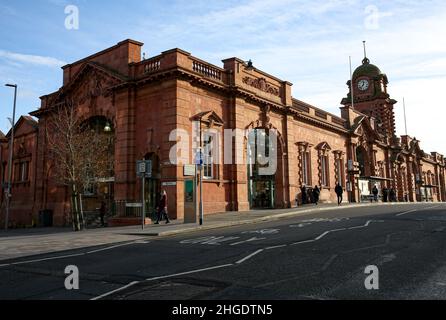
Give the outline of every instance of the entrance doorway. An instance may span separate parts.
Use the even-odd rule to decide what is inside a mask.
[[[145,178],[145,207],[147,216],[153,218],[151,219],[156,219],[156,207],[158,206],[158,202],[160,198],[161,188],[161,178],[159,157],[153,153],[146,155],[145,160],[152,160],[152,178]]]
[[[248,188],[248,194],[251,209],[271,209],[275,208],[276,202],[276,179],[278,175],[263,175],[261,170],[268,166],[268,163],[265,164],[264,158],[274,154],[277,155],[276,144],[270,144],[269,136],[270,136],[269,130],[265,129],[253,129],[249,134],[249,142],[247,146],[248,160],[248,179],[249,183]]]
[[[251,204],[251,208],[256,209],[271,209],[275,206],[274,202],[275,194],[275,184],[274,177],[264,180],[253,180],[252,183]]]

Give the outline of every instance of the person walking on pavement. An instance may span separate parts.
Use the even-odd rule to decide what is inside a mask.
[[[373,196],[374,201],[377,202],[378,202],[378,197],[379,191],[376,185],[375,184],[372,190]]]
[[[314,190],[313,188],[313,200],[316,206],[317,205],[318,205],[320,193],[320,188],[319,190],[318,186],[315,186]]]
[[[393,188],[391,188],[389,194],[389,200],[390,202],[394,202],[396,199],[395,200],[396,196],[395,191]]]
[[[100,213],[101,225],[103,227],[105,227],[105,222],[104,218],[106,214],[106,210],[107,210],[105,201],[102,201],[101,204],[100,211],[99,209]]]
[[[155,223],[155,224],[159,224],[159,221],[164,219],[164,216],[166,220],[166,224],[168,224],[170,223],[167,211],[167,193],[164,189],[161,193],[161,196],[158,208],[158,213],[157,220]]]
[[[384,203],[388,202],[389,189],[388,191],[387,187],[384,187],[383,191],[382,189],[383,198],[383,202],[386,202]]]
[[[302,205],[306,204],[307,202],[307,190],[305,185],[304,184],[301,188],[302,198]]]
[[[344,193],[342,186],[338,183],[337,183],[335,188],[335,192],[337,196],[338,205],[339,207],[342,203],[343,199],[343,191]]]

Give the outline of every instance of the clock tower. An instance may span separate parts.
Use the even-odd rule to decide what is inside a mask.
[[[352,103],[352,94],[353,96],[353,109],[354,109],[368,116],[375,118],[378,125],[377,128],[378,132],[389,138],[393,138],[396,134],[395,127],[394,105],[398,101],[391,99],[387,91],[388,80],[386,75],[376,66],[371,63],[366,54],[361,64],[354,72],[352,76],[353,86],[350,80],[347,83],[349,90],[347,97],[343,99],[341,103],[346,107],[351,107]]]

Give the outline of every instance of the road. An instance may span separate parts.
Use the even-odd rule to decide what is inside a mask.
[[[446,299],[446,204],[422,204],[349,208],[333,211],[322,211],[310,216],[290,218],[276,221],[192,233],[162,238],[144,238],[115,245],[80,249],[54,254],[49,254],[0,262],[0,299],[130,299],[134,300],[185,299],[321,299]],[[75,265],[79,271],[80,290],[67,290],[64,285],[67,276],[64,272],[68,265]],[[379,290],[366,290],[364,283],[366,278],[365,269],[372,264],[379,269]]]

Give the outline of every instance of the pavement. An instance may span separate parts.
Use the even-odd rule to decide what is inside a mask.
[[[11,259],[0,262],[0,299],[49,300],[53,299],[86,300],[201,300],[288,300],[427,299],[446,300],[446,204],[440,203],[346,206],[336,210],[329,207],[313,211],[255,223],[155,237],[144,235],[138,239],[114,244]],[[66,266],[75,266],[79,271],[79,290],[66,290]],[[371,266],[375,267],[378,287],[372,290],[366,288],[367,277],[366,270]]]
[[[129,242],[150,237],[168,236],[240,225],[250,224],[296,216],[302,216],[314,214],[321,211],[340,210],[347,207],[380,206],[398,205],[396,203],[367,203],[363,204],[345,204],[340,207],[334,204],[308,205],[287,209],[261,210],[254,210],[246,212],[228,212],[205,216],[203,226],[193,223],[186,224],[181,221],[174,221],[170,224],[148,225],[143,231],[141,226],[120,227],[91,229],[80,232],[74,232],[68,228],[50,228],[20,229],[5,231],[0,231],[0,261],[10,259],[48,253],[53,253],[68,250],[92,247]]]

